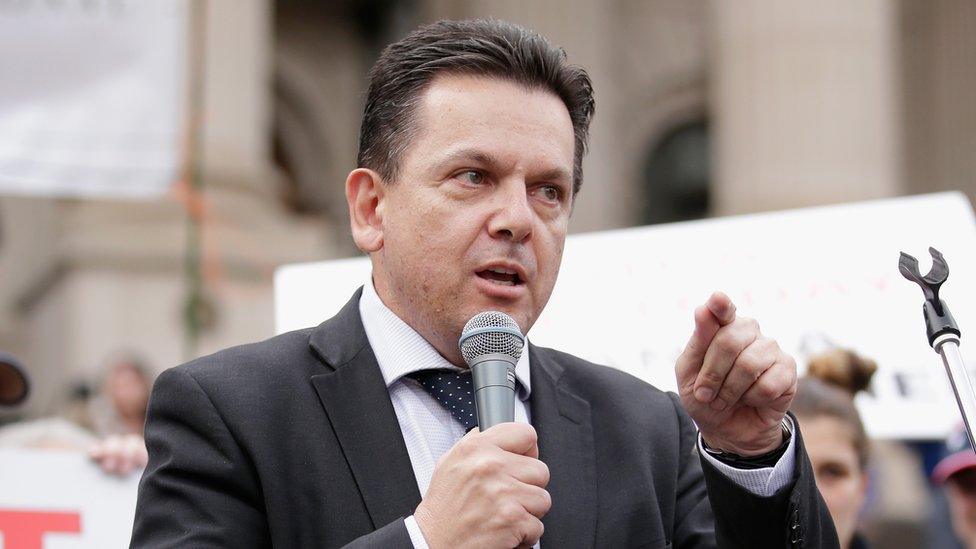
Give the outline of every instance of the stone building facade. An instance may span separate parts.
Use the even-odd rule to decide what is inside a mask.
[[[159,371],[198,354],[272,335],[272,273],[279,264],[354,255],[342,190],[345,175],[354,165],[366,72],[381,47],[423,22],[442,18],[497,17],[536,29],[569,51],[571,61],[587,67],[596,85],[597,105],[583,187],[572,223],[574,233],[713,215],[728,215],[954,189],[976,196],[976,73],[969,66],[976,53],[976,6],[965,0],[842,1],[708,0],[433,0],[391,1],[207,0],[198,4],[205,14],[202,149],[205,212],[202,227],[202,276],[207,313],[197,338],[187,338],[185,330],[187,215],[178,193],[150,202],[82,201],[0,197],[0,347],[20,356],[36,378],[34,396],[21,413],[35,415],[55,412],[70,382],[95,378],[103,359],[119,349],[135,350]]]

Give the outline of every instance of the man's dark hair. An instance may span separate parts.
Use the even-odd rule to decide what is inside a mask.
[[[421,94],[435,77],[442,74],[461,74],[505,78],[530,88],[540,88],[556,94],[566,106],[573,125],[575,137],[573,193],[578,192],[582,182],[582,159],[585,154],[589,124],[595,107],[591,80],[583,68],[567,64],[565,51],[553,45],[538,34],[513,24],[495,20],[471,20],[467,21],[441,21],[418,28],[401,40],[385,48],[369,73],[370,84],[360,132],[358,166],[375,170],[388,182],[394,182],[398,174],[398,165],[417,128],[414,118]]]

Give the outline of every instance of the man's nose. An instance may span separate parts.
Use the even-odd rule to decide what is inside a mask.
[[[534,213],[531,206],[524,182],[520,181],[513,181],[505,185],[501,185],[497,194],[496,211],[489,223],[489,231],[492,237],[509,240],[513,242],[521,242],[528,239],[531,235],[534,218]]]

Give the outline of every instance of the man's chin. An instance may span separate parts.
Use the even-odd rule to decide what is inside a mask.
[[[534,316],[527,312],[524,306],[521,307],[513,304],[497,303],[492,303],[480,303],[471,308],[465,310],[467,314],[461,324],[461,329],[473,317],[481,312],[490,311],[498,311],[506,314],[514,319],[522,333],[525,334],[534,321]]]

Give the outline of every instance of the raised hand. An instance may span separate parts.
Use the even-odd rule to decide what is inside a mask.
[[[776,449],[782,442],[780,423],[795,396],[797,377],[795,360],[780,349],[775,341],[763,336],[756,320],[737,316],[734,304],[726,294],[716,292],[695,313],[695,330],[675,366],[679,394],[685,409],[697,424],[705,442],[709,447],[745,456],[757,456]]]

